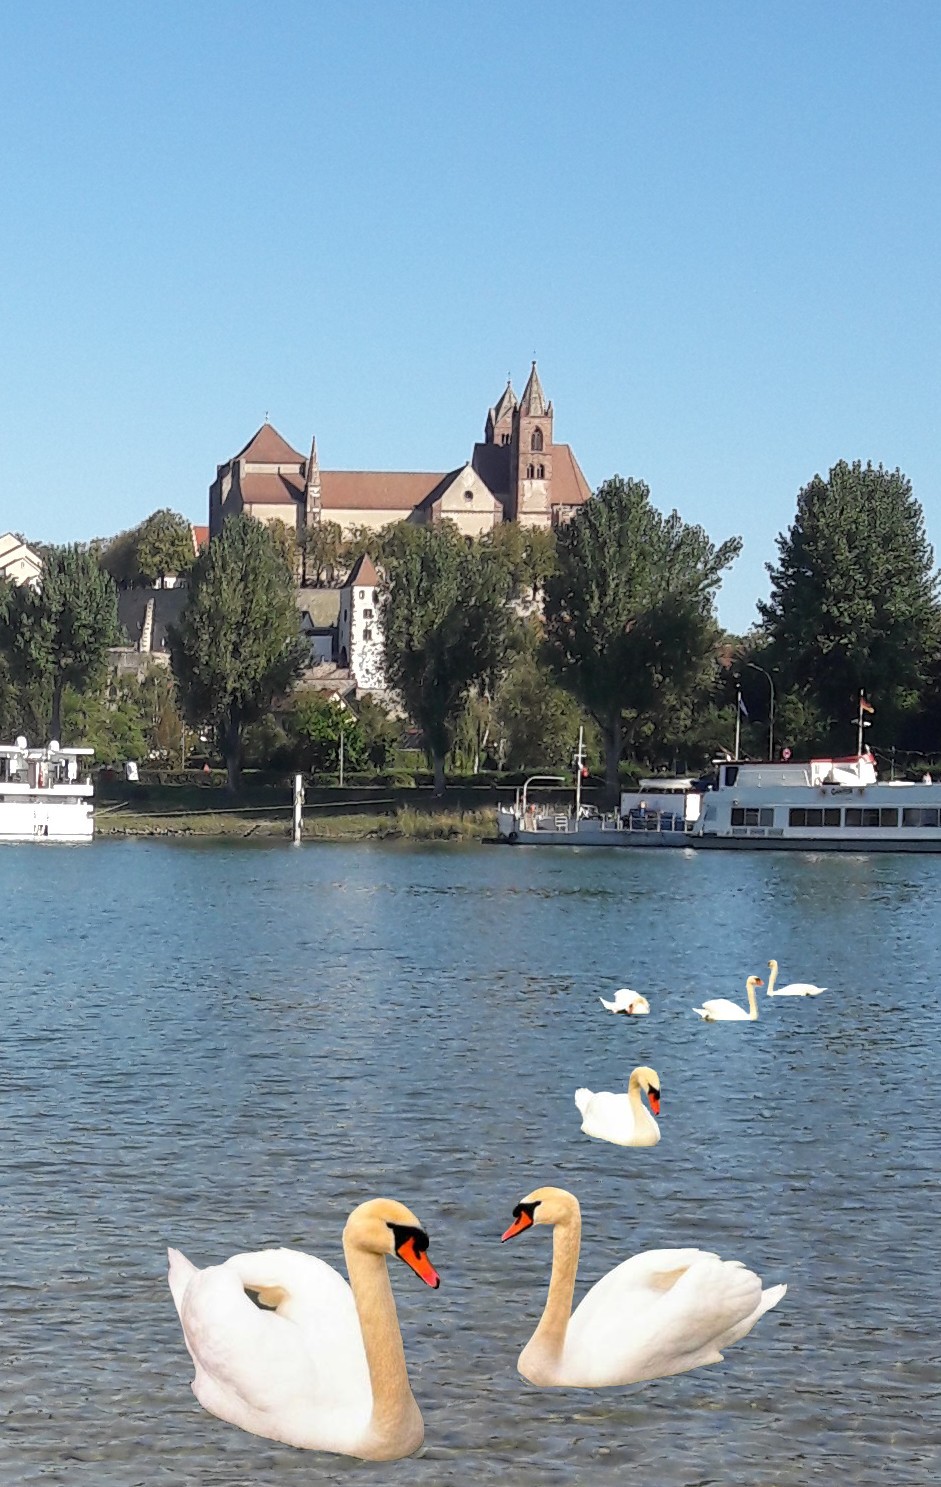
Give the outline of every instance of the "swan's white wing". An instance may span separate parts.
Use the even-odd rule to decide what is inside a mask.
[[[730,1000],[722,998],[705,1001],[701,1009],[693,1009],[708,1020],[750,1020],[748,1012]]]
[[[619,1383],[626,1384],[664,1377],[721,1360],[721,1348],[743,1336],[763,1310],[761,1280],[738,1262],[724,1262],[716,1254],[699,1250],[662,1250],[643,1253],[615,1268],[590,1291],[572,1316],[565,1342],[562,1371],[570,1381],[588,1387]]]
[[[617,1013],[618,1009],[616,1000],[614,1001],[608,1001],[603,998],[599,998],[602,1004],[605,1008],[613,1013]]]
[[[618,1142],[634,1136],[634,1123],[629,1098],[626,1094],[580,1090],[576,1094],[576,1101],[583,1116],[582,1131],[589,1135]],[[580,1102],[579,1096],[589,1097]]]
[[[776,996],[817,996],[828,988],[819,987],[812,983],[791,983],[767,993]]]
[[[206,1409],[252,1432],[298,1445],[341,1450],[364,1434],[372,1409],[371,1389],[358,1317],[349,1284],[320,1259],[282,1248],[234,1256],[223,1265],[195,1272],[188,1284],[179,1309],[187,1344],[196,1364],[194,1391]],[[257,1292],[275,1310],[260,1310],[245,1291]]]

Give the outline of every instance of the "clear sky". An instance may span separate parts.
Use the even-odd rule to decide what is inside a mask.
[[[930,538],[941,547],[939,224],[939,4],[798,0],[510,5],[482,0],[343,0],[141,4],[20,0],[5,7],[0,66],[0,528],[59,542],[113,533],[166,504],[205,523],[209,480],[268,415],[302,451],[314,432],[325,468],[448,469],[465,459],[510,371],[519,394],[533,354],[556,411],[556,438],[571,443],[593,488],[613,472],[647,480],[656,504],[746,543],[719,601],[724,624],[745,629],[801,484],[842,457],[902,466],[925,508]]]

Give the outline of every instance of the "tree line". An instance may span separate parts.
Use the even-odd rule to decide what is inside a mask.
[[[842,462],[801,489],[793,522],[778,538],[768,598],[746,637],[723,635],[714,611],[718,588],[742,545],[734,535],[715,542],[702,528],[658,511],[644,482],[613,477],[556,532],[503,525],[469,542],[452,525],[395,524],[377,534],[353,533],[348,560],[368,549],[382,567],[380,609],[387,680],[404,716],[418,732],[441,790],[447,768],[566,768],[581,724],[587,724],[591,751],[612,795],[625,758],[644,769],[702,766],[731,743],[741,696],[745,751],[761,757],[773,721],[777,749],[848,752],[860,693],[875,707],[871,736],[882,749],[934,754],[941,687],[941,601],[921,508],[902,472]],[[208,549],[190,559],[186,602],[170,643],[173,686],[136,698],[157,731],[188,724],[218,747],[235,790],[244,753],[321,768],[344,731],[350,746],[349,765],[388,765],[394,757],[395,720],[374,703],[367,727],[298,685],[306,660],[295,595],[299,556],[285,534],[242,516],[228,519]],[[107,650],[118,638],[113,544],[46,548],[41,589],[0,588],[0,726],[32,733],[100,727],[102,716],[133,712],[132,699],[111,681],[97,716],[88,702],[104,688]],[[180,528],[157,513],[135,532],[136,573],[170,573],[183,554]],[[339,539],[327,525],[306,537],[301,561],[322,576],[338,576],[329,556]]]

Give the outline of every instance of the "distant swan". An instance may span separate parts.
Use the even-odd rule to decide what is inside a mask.
[[[614,1000],[610,1001],[600,998],[603,1006],[613,1013],[624,1013],[630,1015],[641,1015],[648,1014],[650,1010],[649,1002],[644,996],[627,988],[621,988],[614,993]]]
[[[660,1109],[660,1076],[651,1068],[642,1066],[634,1069],[631,1074],[627,1093],[594,1092],[586,1088],[576,1090],[574,1100],[583,1118],[581,1130],[589,1136],[623,1146],[652,1146],[660,1141],[659,1125],[641,1101],[641,1091],[647,1093],[651,1108],[656,1115]]]
[[[351,1284],[317,1257],[285,1248],[235,1255],[222,1264],[199,1270],[175,1249],[169,1249],[169,1284],[196,1372],[191,1389],[207,1411],[251,1433],[300,1448],[326,1451],[373,1460],[392,1460],[414,1453],[423,1442],[424,1426],[419,1408],[411,1392],[386,1258],[394,1253],[433,1288],[440,1282],[427,1257],[428,1238],[413,1214],[399,1202],[376,1198],[360,1205],[349,1216],[342,1239]],[[246,1293],[256,1293],[264,1311]]]
[[[763,986],[764,982],[761,978],[753,976],[747,979],[746,985],[749,1007],[748,1011],[728,999],[715,999],[705,1002],[702,1006],[693,1009],[696,1014],[708,1021],[731,1020],[757,1020],[758,1014],[756,995],[756,987]]]
[[[519,1358],[517,1367],[524,1378],[539,1386],[590,1388],[630,1384],[670,1376],[723,1360],[723,1349],[745,1337],[764,1313],[779,1303],[788,1288],[782,1284],[763,1290],[760,1278],[738,1261],[722,1261],[718,1255],[695,1248],[644,1251],[614,1268],[589,1290],[573,1314],[572,1305],[580,1249],[581,1217],[577,1198],[563,1189],[547,1186],[533,1191],[513,1209],[514,1221],[502,1236],[505,1241],[534,1225],[553,1225],[553,1264],[548,1296],[541,1320]]]
[[[778,962],[772,958],[768,963],[770,972],[766,995],[771,996],[816,996],[828,989],[812,983],[790,983],[775,990],[775,983],[778,972]]]

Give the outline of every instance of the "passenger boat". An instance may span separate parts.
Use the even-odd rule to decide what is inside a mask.
[[[873,754],[862,752],[847,757],[814,759],[806,762],[721,760],[711,781],[654,778],[641,781],[637,790],[622,792],[619,811],[604,815],[580,803],[581,764],[579,764],[573,806],[566,811],[531,803],[527,787],[538,781],[562,782],[559,776],[534,776],[526,781],[513,806],[498,808],[498,839],[520,845],[675,846],[699,849],[760,849],[862,852],[941,852],[941,784],[879,780]]]
[[[0,842],[79,842],[92,840],[94,829],[93,784],[86,773],[82,778],[80,760],[94,755],[92,748],[62,748],[56,740],[41,748],[29,748],[25,737],[20,736],[13,745],[0,745]]]
[[[941,786],[930,782],[878,781],[875,758],[868,752],[841,758],[818,759],[807,762],[775,761],[769,762],[723,761],[718,764],[717,784],[703,796],[703,808],[690,834],[689,845],[701,847],[910,852],[941,852]]]

